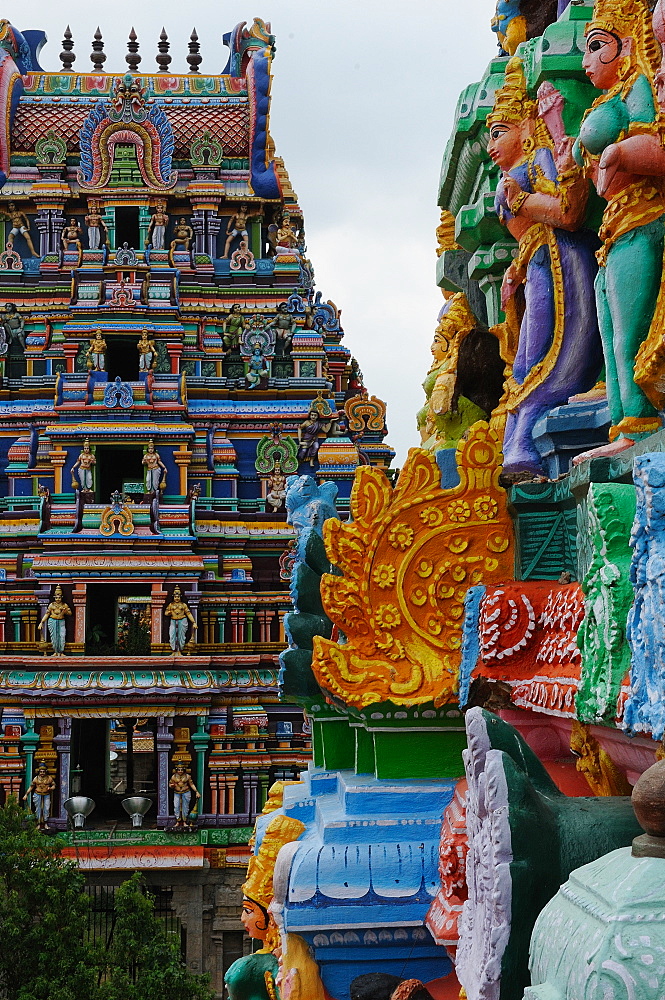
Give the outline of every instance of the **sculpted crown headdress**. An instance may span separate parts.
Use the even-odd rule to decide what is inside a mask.
[[[660,50],[653,31],[651,8],[645,0],[596,0],[593,19],[585,27],[585,36],[596,30],[602,30],[621,38],[632,37],[636,43],[635,50],[631,54],[631,58],[650,79],[657,71],[660,63]]]
[[[537,111],[537,101],[528,98],[525,78],[522,62],[518,57],[512,57],[506,68],[504,85],[496,91],[494,107],[487,119],[487,125],[501,122],[520,123],[526,119],[536,117]]]
[[[277,856],[282,847],[296,840],[305,829],[304,824],[297,819],[280,814],[274,817],[267,826],[258,853],[250,857],[247,880],[243,886],[243,895],[267,910],[273,896],[273,878]]]

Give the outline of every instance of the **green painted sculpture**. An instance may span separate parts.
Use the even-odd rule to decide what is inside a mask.
[[[582,583],[585,595],[586,614],[578,635],[578,644],[582,653],[582,669],[576,701],[577,717],[583,722],[613,724],[617,710],[617,702],[622,682],[630,666],[630,651],[626,638],[627,617],[634,597],[629,575],[631,556],[629,541],[636,508],[635,489],[632,485],[591,483],[587,499],[587,524],[582,526],[592,547],[590,565]]]
[[[278,971],[278,961],[272,953],[256,953],[236,960],[228,969],[225,976],[225,984],[228,991],[228,1000],[280,1000],[275,983]]]

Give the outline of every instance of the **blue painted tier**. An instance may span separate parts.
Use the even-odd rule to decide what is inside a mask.
[[[307,825],[299,840],[281,849],[275,871],[275,903],[287,932],[300,934],[311,945],[326,989],[337,1000],[348,998],[350,982],[362,972],[381,971],[426,982],[447,975],[452,967],[445,948],[436,945],[423,921],[439,886],[438,862],[439,836],[442,815],[453,794],[455,781],[383,781],[349,771],[326,771],[310,766],[301,783],[285,787],[283,812]],[[257,820],[257,851],[265,829],[275,813]]]

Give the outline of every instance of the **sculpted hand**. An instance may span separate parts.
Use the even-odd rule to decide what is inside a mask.
[[[503,187],[507,203],[510,209],[514,201],[523,190],[520,186],[516,179],[507,174],[504,174],[503,179]]]
[[[606,148],[600,159],[598,174],[596,185],[598,193],[601,197],[608,190],[615,175],[621,166],[622,155],[620,143],[614,143]]]
[[[518,287],[522,282],[522,277],[514,263],[512,263],[507,270],[502,283],[501,296],[501,304],[504,309],[508,301],[515,293]]]

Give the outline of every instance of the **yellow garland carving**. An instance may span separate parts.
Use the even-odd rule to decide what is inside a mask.
[[[513,573],[513,534],[504,491],[498,485],[502,454],[498,438],[485,422],[477,422],[456,451],[460,485],[447,491],[440,487],[440,472],[433,455],[420,449],[411,449],[394,491],[382,471],[365,465],[357,470],[351,498],[352,521],[347,524],[330,519],[323,527],[328,558],[343,571],[344,576],[323,575],[320,590],[326,613],[348,639],[343,645],[318,637],[314,641],[313,669],[321,688],[347,704],[362,707],[385,700],[409,706],[429,701],[442,705],[454,699],[457,687],[465,593],[471,585],[502,581]]]

